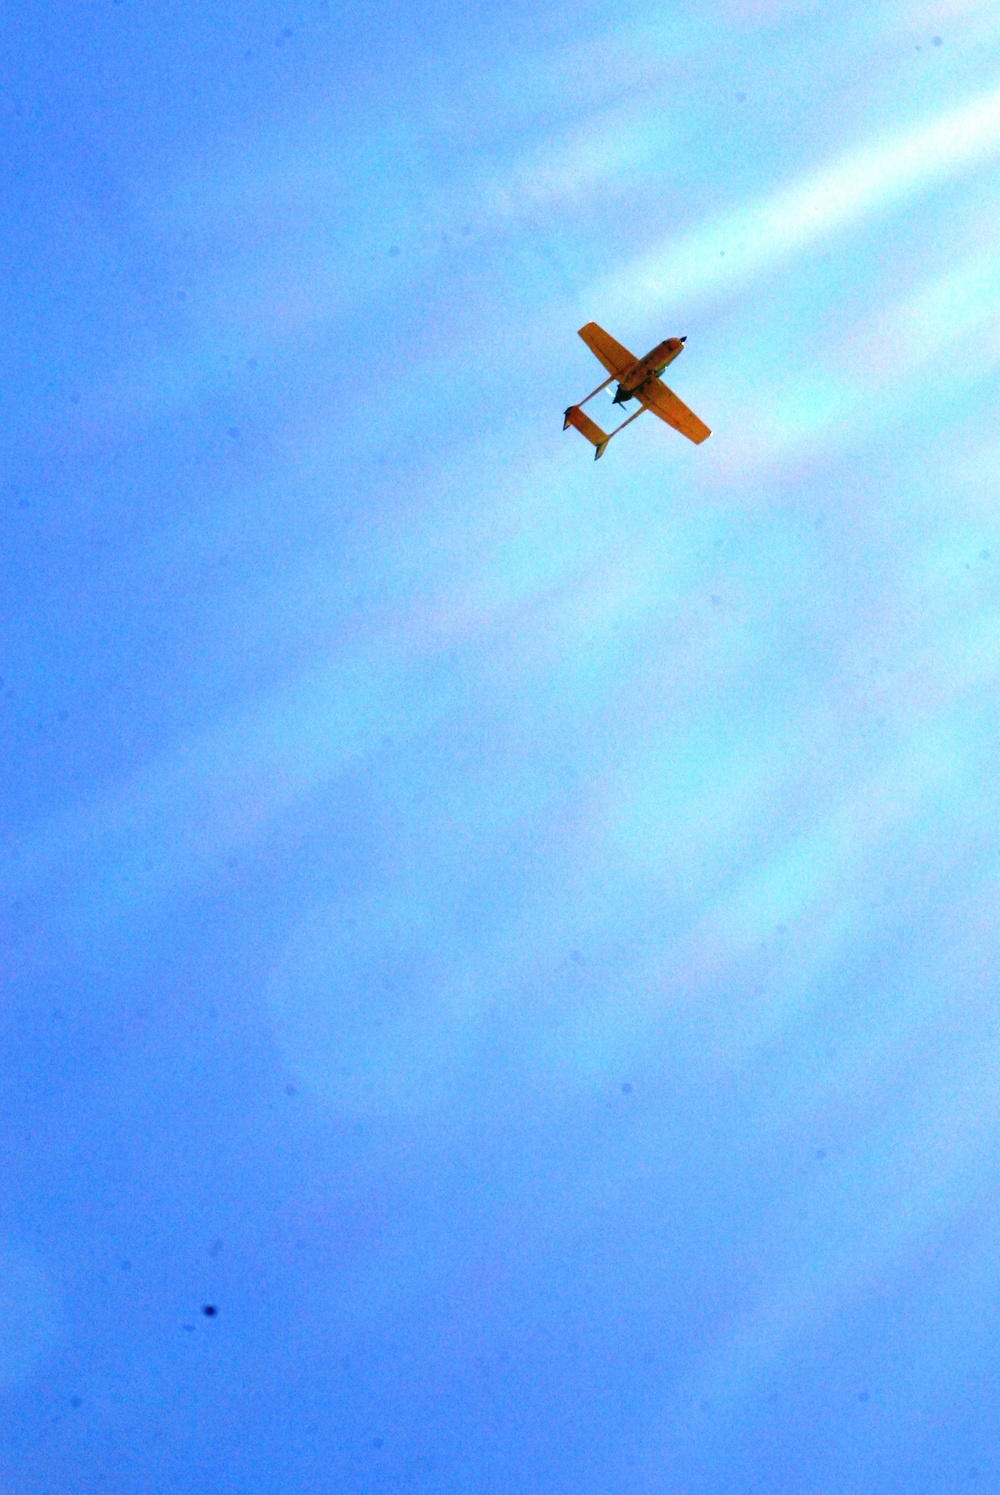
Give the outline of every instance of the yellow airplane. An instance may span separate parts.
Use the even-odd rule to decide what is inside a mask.
[[[572,425],[596,447],[595,460],[601,456],[611,438],[647,409],[696,444],[704,441],[712,432],[660,379],[659,375],[682,351],[687,338],[668,338],[641,359],[637,359],[597,324],[592,322],[579,329],[579,335],[611,375],[581,402],[565,410],[564,429]],[[641,408],[607,434],[583,412],[582,406],[616,379],[619,383],[613,402],[623,406],[634,398],[639,398]]]

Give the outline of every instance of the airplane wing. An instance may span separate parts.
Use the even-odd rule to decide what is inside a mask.
[[[611,375],[619,377],[637,361],[633,355],[606,332],[597,323],[591,322],[580,329],[578,334]]]
[[[636,392],[642,405],[697,445],[703,442],[712,432],[665,384],[655,377]]]

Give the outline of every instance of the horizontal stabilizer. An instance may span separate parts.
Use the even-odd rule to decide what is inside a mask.
[[[565,411],[564,430],[572,424],[595,448],[595,460],[601,456],[610,438],[600,427],[587,416],[579,406],[571,406]]]

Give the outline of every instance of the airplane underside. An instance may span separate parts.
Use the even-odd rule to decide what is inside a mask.
[[[611,439],[647,409],[697,445],[711,434],[709,428],[660,380],[659,375],[683,350],[686,338],[670,338],[661,343],[642,359],[637,359],[595,323],[588,323],[578,333],[608,372],[608,377],[584,399],[564,412],[564,430],[572,424],[595,448],[595,460],[600,458]],[[617,381],[613,404],[623,407],[636,398],[641,407],[607,434],[582,409],[595,395]]]

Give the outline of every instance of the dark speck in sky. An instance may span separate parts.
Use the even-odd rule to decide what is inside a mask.
[[[942,45],[942,39],[939,35],[932,38],[933,45],[937,47]]]
[[[624,1082],[621,1086],[622,1093],[628,1095],[632,1093],[633,1087],[630,1082]]]
[[[866,1390],[861,1390],[858,1394],[858,1402],[867,1402],[870,1398],[870,1393]]]
[[[238,427],[233,426],[228,429],[229,436],[234,439],[238,438],[240,433]]]
[[[74,1408],[79,1408],[82,1404],[82,1399],[78,1396],[72,1396],[71,1399],[71,1406]]]
[[[212,1304],[207,1304],[203,1306],[202,1312],[205,1316],[210,1317],[216,1316],[218,1311],[216,1306]]]

